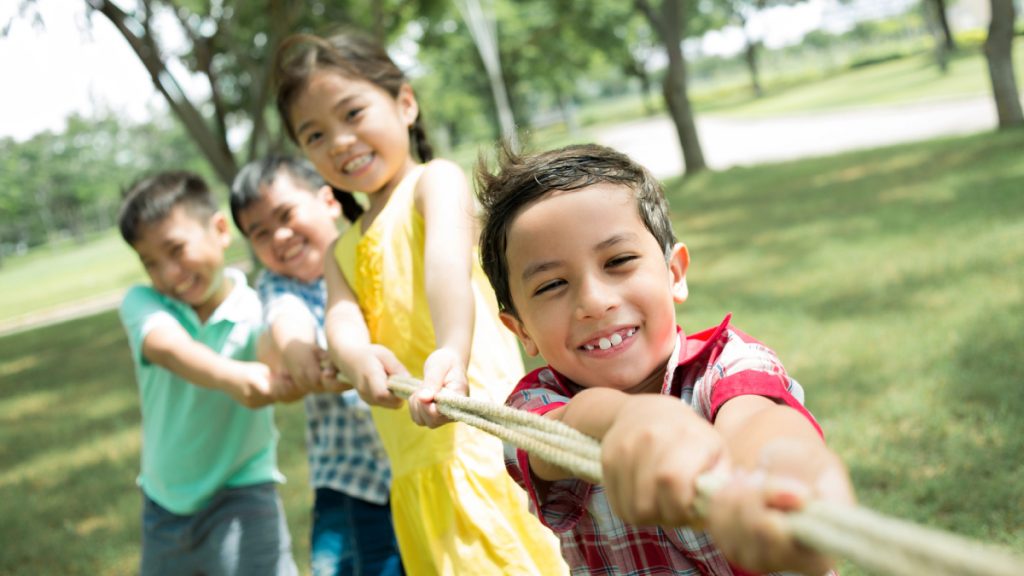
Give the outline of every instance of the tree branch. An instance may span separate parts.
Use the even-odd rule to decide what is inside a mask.
[[[105,16],[115,27],[129,44],[147,70],[154,85],[193,138],[222,181],[229,185],[238,169],[233,156],[222,148],[198,111],[181,88],[164,63],[154,38],[149,30],[149,15],[141,22],[131,17],[109,0],[84,0],[89,7]],[[141,37],[135,30],[142,31]]]

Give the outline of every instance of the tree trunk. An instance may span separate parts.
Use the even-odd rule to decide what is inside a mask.
[[[669,60],[668,69],[663,86],[663,92],[669,112],[675,125],[682,150],[686,175],[695,174],[707,168],[701,147],[691,104],[688,97],[686,61],[681,48],[681,43],[687,17],[685,0],[663,0],[660,12],[656,12],[646,0],[635,0],[635,5],[644,13],[664,44]]]
[[[752,92],[755,98],[760,99],[763,95],[763,90],[759,78],[759,73],[757,57],[757,43],[748,37],[747,39],[745,54],[745,58],[750,76]]]
[[[1000,129],[1004,129],[1024,125],[1024,115],[1017,86],[1012,59],[1012,46],[1014,35],[1013,24],[1015,20],[1015,8],[1012,0],[991,0],[991,20],[987,39],[984,45]]]
[[[489,6],[486,14],[479,0],[457,0],[455,4],[468,28],[475,45],[483,61],[496,106],[497,115],[502,136],[514,150],[518,150],[519,145],[512,108],[506,88],[501,66],[496,27],[493,12],[493,7]]]
[[[763,96],[763,92],[759,77],[759,72],[757,55],[757,50],[759,42],[751,36],[747,29],[747,17],[740,11],[737,15],[740,21],[740,27],[743,31],[745,44],[744,58],[747,65],[751,83],[751,88],[754,98],[758,99]]]
[[[933,0],[935,4],[935,15],[940,28],[942,32],[944,47],[947,52],[955,51],[956,47],[956,42],[949,23],[946,7],[946,0]]]
[[[137,35],[128,23],[129,16],[109,0],[85,0],[88,5],[106,17],[124,37],[147,70],[155,87],[166,100],[173,113],[177,116],[208,161],[221,181],[230,186],[238,168],[235,160],[226,142],[226,135],[216,136],[168,70],[159,53],[155,49],[155,43],[152,38]]]

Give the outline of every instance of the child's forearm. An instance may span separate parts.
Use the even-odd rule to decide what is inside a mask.
[[[276,354],[280,357],[287,358],[289,350],[300,348],[306,349],[318,346],[316,335],[316,327],[311,318],[293,317],[277,317],[269,327],[270,339]]]
[[[804,415],[787,406],[776,404],[770,399],[759,396],[740,396],[729,401],[719,410],[715,422],[715,428],[723,437],[733,465],[740,468],[753,469],[761,463],[763,449],[768,445],[781,440],[798,443],[814,448],[824,448],[824,443],[817,431]]]
[[[247,395],[246,381],[239,366],[240,362],[221,356],[208,347],[193,340],[184,333],[177,334],[164,330],[154,330],[143,341],[143,354],[149,361],[174,373],[191,383],[201,387],[222,391],[234,397]]]
[[[436,347],[450,350],[458,356],[464,365],[468,363],[472,342],[475,318],[475,307],[471,279],[471,268],[463,262],[453,261],[454,252],[450,251],[444,258],[436,258],[441,261],[434,265],[428,266],[428,271],[425,275],[425,287],[435,335]]]
[[[615,421],[619,411],[631,397],[621,391],[605,388],[590,388],[582,391],[571,399],[563,406],[547,412],[545,417],[561,421],[587,435],[601,440]],[[543,480],[552,481],[568,478],[572,476],[568,471],[537,456],[531,454],[529,458],[530,466],[535,476]]]

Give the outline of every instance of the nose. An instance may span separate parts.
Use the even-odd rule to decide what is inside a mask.
[[[182,268],[178,262],[171,260],[161,263],[159,270],[159,277],[164,286],[173,287],[179,280],[182,274]]]
[[[351,130],[344,128],[336,128],[331,135],[331,153],[334,154],[344,153],[350,148],[355,141],[355,135]]]
[[[272,238],[275,243],[279,243],[289,239],[292,234],[291,228],[288,226],[282,225],[278,226],[274,229]]]
[[[576,315],[578,319],[599,319],[618,306],[619,298],[613,286],[599,278],[589,278],[578,284],[577,296]]]

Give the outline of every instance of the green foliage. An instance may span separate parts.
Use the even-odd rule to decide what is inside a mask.
[[[0,173],[0,223],[0,256],[18,244],[30,247],[69,236],[81,240],[91,232],[109,229],[114,223],[122,189],[142,173],[165,168],[187,168],[208,174],[208,169],[198,155],[191,141],[177,124],[159,117],[145,124],[135,124],[108,111],[92,119],[74,115],[68,118],[65,130],[61,133],[43,132],[24,142],[9,139],[0,140],[0,156],[3,169]]]

